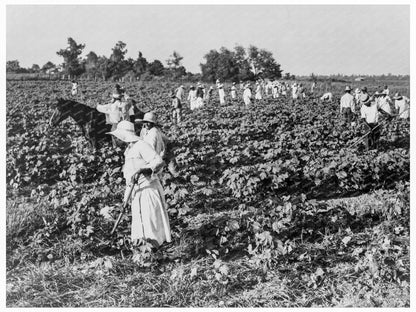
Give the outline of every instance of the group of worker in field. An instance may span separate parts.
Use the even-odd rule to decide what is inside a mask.
[[[357,125],[356,120],[359,119],[367,126],[368,132],[364,137],[367,149],[378,148],[378,144],[381,131],[381,126],[380,117],[384,115],[386,123],[394,117],[405,119],[409,119],[410,99],[402,95],[398,91],[391,99],[389,90],[386,85],[383,90],[376,90],[373,95],[370,95],[366,87],[356,89],[353,95],[351,86],[346,86],[344,95],[340,98],[340,113],[344,121],[354,127]],[[393,114],[392,104],[397,114]]]
[[[143,118],[136,119],[133,108],[134,102],[120,85],[116,84],[112,93],[110,103],[97,105],[96,109],[106,115],[107,124],[111,124],[111,131],[107,133],[116,140],[123,142],[127,145],[124,155],[123,175],[126,180],[126,187],[124,199],[125,203],[130,203],[132,214],[131,239],[134,246],[149,243],[156,249],[165,242],[171,242],[170,226],[164,192],[161,180],[162,170],[169,161],[166,155],[168,151],[167,145],[169,141],[166,135],[162,132],[155,113],[151,112],[145,113]],[[390,120],[394,115],[403,118],[409,118],[409,99],[397,92],[391,99],[389,89],[378,90],[373,95],[369,94],[366,87],[353,91],[350,86],[346,86],[344,95],[340,98],[340,114],[345,123],[355,127],[357,118],[368,127],[369,132],[366,136],[367,148],[377,147],[380,134],[380,127],[379,116],[384,115]],[[301,84],[275,81],[271,82],[256,81],[254,92],[254,100],[261,101],[265,95],[274,98],[281,96],[289,97],[296,100],[306,97],[306,88]],[[187,99],[191,110],[196,110],[202,107],[212,99],[215,87],[206,88],[202,83],[198,83],[195,87],[191,85]],[[182,102],[185,97],[185,87],[181,85],[170,94],[172,109],[172,119],[174,123],[180,123],[182,119]],[[237,100],[238,93],[241,93],[245,106],[252,104],[251,82],[240,83],[239,92],[236,83],[232,83],[229,94],[232,101]],[[224,84],[217,79],[216,87],[220,105],[226,105]],[[332,94],[320,97],[323,102],[333,102]],[[175,165],[173,161],[167,165],[171,173],[175,176]],[[78,92],[78,84],[73,83],[71,92],[75,97]],[[392,113],[393,100],[397,115]],[[315,84],[311,85],[311,94],[315,91]]]

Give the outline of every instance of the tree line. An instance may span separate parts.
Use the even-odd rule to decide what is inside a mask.
[[[83,59],[81,56],[86,44],[79,44],[72,38],[68,38],[68,44],[66,48],[61,49],[55,53],[63,58],[63,63],[58,66],[49,61],[41,67],[37,64],[33,64],[31,68],[22,68],[17,60],[6,61],[6,71],[10,73],[60,73],[72,78],[78,78],[82,77],[91,79],[116,80],[124,79],[137,80],[148,80],[157,77],[162,77],[174,79],[201,80],[208,82],[214,82],[217,78],[226,81],[243,81],[264,78],[277,79],[282,77],[282,71],[271,52],[251,45],[246,49],[238,44],[232,51],[222,46],[219,50],[210,50],[204,57],[205,63],[200,64],[202,74],[195,74],[188,72],[182,64],[183,57],[175,50],[166,61],[166,68],[161,61],[156,59],[150,62],[139,51],[136,59],[125,57],[128,51],[126,43],[118,41],[113,48],[110,57],[99,56],[91,50]],[[291,78],[290,73],[286,73],[285,78]]]

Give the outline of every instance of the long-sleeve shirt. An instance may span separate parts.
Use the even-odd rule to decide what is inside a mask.
[[[149,168],[156,172],[162,168],[164,163],[161,157],[148,143],[143,140],[139,140],[139,141],[129,144],[124,153],[125,157],[125,163],[123,167],[123,174],[127,184],[129,184],[133,175],[140,169]],[[151,178],[146,177],[142,175],[139,178],[138,183],[139,187],[144,187],[148,185],[153,180],[158,178],[157,174],[153,174]]]
[[[120,109],[122,105],[123,104],[119,101],[115,101],[115,102],[107,104],[102,105],[98,104],[96,108],[99,112],[106,114],[106,122],[112,124],[117,123],[121,120],[122,116]]]
[[[246,105],[249,105],[251,102],[251,98],[252,94],[250,88],[246,88],[243,93],[243,99]]]
[[[366,120],[367,123],[378,123],[379,113],[379,108],[378,104],[374,101],[375,102],[372,102],[370,106],[362,105],[361,108],[361,118]]]
[[[184,89],[181,87],[179,87],[176,91],[176,96],[181,102],[184,95]]]
[[[390,105],[391,101],[390,97],[386,95],[387,96],[381,97],[380,97],[378,102],[380,109],[384,110],[387,113],[391,115],[391,107]]]
[[[162,157],[164,156],[165,152],[165,144],[163,134],[158,128],[154,127],[153,127],[149,130],[148,130],[144,128],[141,130],[140,136],[145,142],[149,143],[156,152]]]
[[[350,108],[353,113],[355,112],[355,109],[354,96],[349,93],[346,93],[341,97],[340,102],[340,109],[342,112],[342,108]]]
[[[409,111],[410,105],[410,99],[403,95],[401,100],[395,100],[395,109],[398,110],[399,118],[407,119],[410,115]]]

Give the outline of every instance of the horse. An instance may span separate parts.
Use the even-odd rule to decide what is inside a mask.
[[[111,125],[106,123],[106,118],[105,114],[97,111],[96,109],[81,103],[68,99],[58,98],[57,101],[56,107],[53,112],[49,122],[49,126],[57,126],[62,121],[71,116],[81,129],[83,135],[87,140],[92,148],[96,149],[106,142],[112,142],[112,136],[106,133],[111,131]],[[134,123],[134,119],[143,119],[144,113],[137,108],[136,103],[133,99],[132,100],[135,115],[130,116],[130,120]]]

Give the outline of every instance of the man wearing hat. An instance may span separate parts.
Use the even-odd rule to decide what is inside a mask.
[[[164,196],[164,192],[157,173],[163,167],[164,163],[160,155],[146,142],[136,135],[134,128],[134,124],[128,121],[121,121],[114,131],[107,133],[128,144],[124,154],[125,158],[125,162],[123,166],[123,175],[126,181],[126,190],[124,198],[126,201],[130,189],[133,188],[132,194],[129,200],[131,204],[132,223],[131,228],[131,240],[134,246],[141,240],[149,241],[155,248],[166,242],[170,242],[171,238],[170,227],[166,202]]]
[[[340,102],[340,112],[345,122],[351,123],[354,115],[355,113],[355,107],[354,98],[350,91],[352,91],[351,87],[347,85],[345,88],[345,94],[341,97]]]
[[[135,122],[142,123],[143,127],[140,133],[140,137],[146,142],[150,144],[155,151],[163,158],[166,148],[163,134],[159,128],[157,122],[156,114],[153,112],[147,112],[142,119],[136,119]]]
[[[121,99],[121,94],[116,91],[112,94],[112,99],[110,103],[106,104],[97,104],[96,109],[100,112],[105,114],[106,118],[106,123],[111,125],[111,131],[115,130],[116,129],[118,124],[122,118],[121,107],[122,106]],[[116,142],[114,138],[113,139],[113,146],[116,146]]]
[[[404,119],[408,119],[410,116],[409,110],[410,108],[410,101],[408,97],[404,96],[397,92],[393,98],[395,101],[395,109],[398,110],[398,117]]]
[[[381,130],[379,122],[379,113],[384,114],[391,118],[391,116],[381,109],[377,103],[374,97],[370,97],[368,94],[364,94],[361,98],[362,107],[361,108],[361,118],[363,122],[367,125],[370,131],[367,137],[367,143],[366,141],[367,150],[373,148],[373,147],[378,148],[378,143],[380,136]]]

